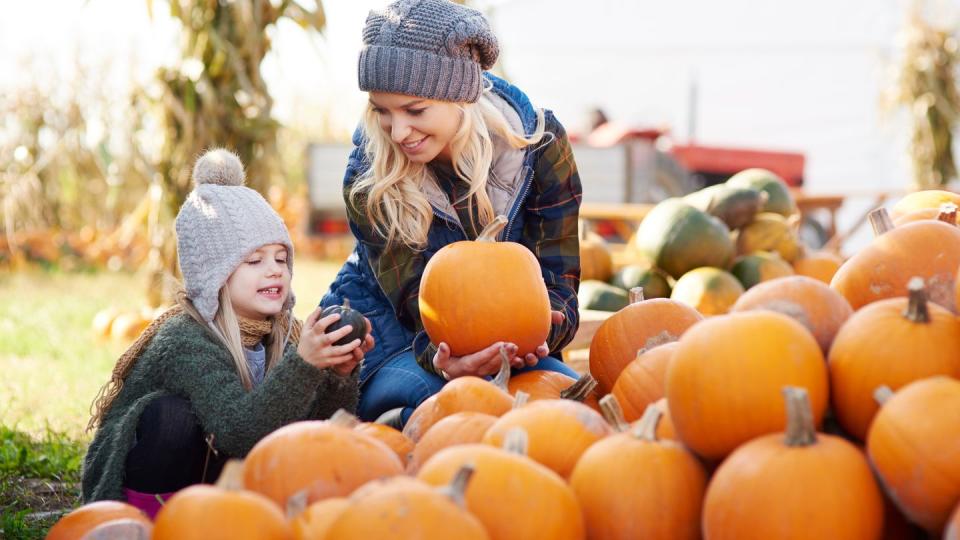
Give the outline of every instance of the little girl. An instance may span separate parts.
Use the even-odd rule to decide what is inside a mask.
[[[365,353],[373,348],[373,336],[338,346],[332,344],[353,330],[349,325],[325,334],[340,315],[321,317],[317,308],[302,325],[290,314],[295,299],[290,287],[294,249],[283,221],[257,192],[244,186],[243,166],[235,155],[224,150],[212,150],[198,159],[193,172],[195,188],[182,206],[176,220],[178,256],[185,287],[177,305],[152,323],[122,357],[94,404],[90,427],[99,428],[84,460],[82,487],[84,502],[106,499],[126,500],[152,514],[159,509],[158,495],[164,499],[187,485],[215,479],[227,458],[242,458],[259,439],[283,425],[299,420],[327,418],[338,409],[355,410],[358,398],[357,366]]]

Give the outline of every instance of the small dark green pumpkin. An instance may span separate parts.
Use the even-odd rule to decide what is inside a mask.
[[[664,273],[652,266],[628,265],[620,269],[611,279],[611,284],[628,292],[635,287],[642,287],[645,298],[669,298],[671,291],[671,286],[668,276]]]
[[[580,283],[578,294],[578,299],[580,306],[585,309],[616,312],[629,304],[629,296],[627,292],[615,286],[596,280],[585,280]]]
[[[367,334],[367,328],[365,318],[360,312],[350,308],[350,303],[348,299],[344,299],[343,305],[337,305],[329,306],[322,311],[321,318],[337,313],[340,313],[340,319],[328,326],[325,333],[328,334],[346,325],[352,325],[352,331],[334,343],[334,345],[345,345],[356,339],[364,340]]]

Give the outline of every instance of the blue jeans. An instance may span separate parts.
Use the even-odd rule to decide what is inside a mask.
[[[406,351],[390,359],[371,376],[362,387],[358,409],[358,416],[365,421],[373,421],[386,411],[403,407],[402,418],[404,424],[418,405],[441,389],[447,381],[424,370],[416,361],[412,351]],[[546,370],[559,372],[574,378],[580,377],[575,370],[555,358],[547,357],[540,359],[536,366],[513,369],[512,374],[535,370]]]

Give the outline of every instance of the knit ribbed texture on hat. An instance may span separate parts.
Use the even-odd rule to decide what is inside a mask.
[[[360,54],[358,70],[359,86],[361,90],[397,93],[454,102],[474,102],[478,100],[483,88],[482,71],[492,68],[499,54],[498,43],[485,18],[480,12],[445,0],[399,0],[380,10],[370,11],[363,32],[363,48]]]
[[[293,247],[287,228],[280,217],[259,193],[243,185],[243,168],[238,158],[227,150],[217,149],[203,154],[194,168],[194,179],[197,184],[181,207],[176,220],[178,258],[187,295],[203,318],[211,323],[219,307],[219,291],[234,271],[250,253],[263,246],[271,244],[283,244],[288,250],[287,264],[292,277]],[[284,308],[291,308],[295,300],[291,291]]]

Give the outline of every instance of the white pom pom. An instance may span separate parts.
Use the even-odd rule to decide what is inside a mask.
[[[193,178],[196,185],[205,184],[214,184],[226,186],[239,186],[244,184],[245,176],[242,163],[237,155],[225,149],[216,149],[205,152],[196,162],[193,171]]]

